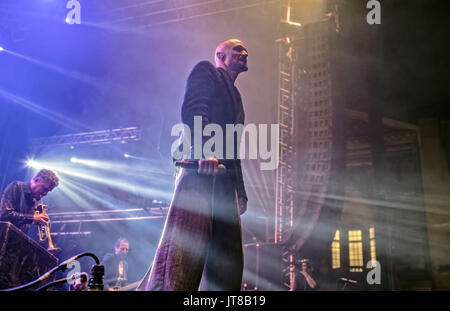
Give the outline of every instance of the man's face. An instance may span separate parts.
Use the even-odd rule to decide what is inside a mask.
[[[124,257],[128,254],[129,248],[129,243],[123,242],[121,242],[119,246],[115,248],[115,254]]]
[[[222,52],[225,54],[225,58],[224,62],[226,66],[237,73],[244,72],[248,70],[247,63],[248,53],[246,48],[242,42],[238,41],[234,41]]]
[[[53,190],[53,188],[50,183],[45,181],[39,177],[35,177],[30,184],[31,191],[33,196],[36,200],[40,200],[42,197],[46,196],[49,192]]]
[[[302,271],[304,271],[308,273],[311,273],[312,272],[312,268],[306,263],[302,263]]]

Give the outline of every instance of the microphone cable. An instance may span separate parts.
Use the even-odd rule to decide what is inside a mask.
[[[30,288],[46,280],[53,274],[60,270],[64,271],[69,263],[86,256],[92,257],[95,261],[96,265],[100,265],[100,261],[96,255],[92,253],[88,252],[86,252],[74,256],[68,259],[50,270],[35,280],[23,285],[11,288],[5,289],[0,290],[1,291],[16,291],[25,290]]]
[[[35,290],[36,291],[43,291],[53,286],[63,283],[76,280],[78,279],[82,279],[82,282],[88,282],[88,278],[86,273],[78,273],[76,274],[75,274],[70,277],[59,279],[52,282],[50,282],[42,286]]]

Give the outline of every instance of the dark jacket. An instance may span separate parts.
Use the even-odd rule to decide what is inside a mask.
[[[183,123],[189,126],[191,130],[191,142],[193,147],[194,141],[194,116],[201,116],[203,129],[208,123],[214,123],[220,125],[224,136],[223,143],[223,156],[226,157],[226,141],[225,137],[227,124],[244,124],[245,116],[241,97],[238,89],[234,86],[233,82],[225,70],[216,67],[208,61],[202,61],[195,66],[188,78],[181,114]],[[247,199],[242,173],[241,162],[237,157],[237,148],[240,137],[235,137],[235,144],[234,148],[235,160],[222,161],[226,163],[227,170],[234,171],[236,182],[236,188],[239,198],[243,198]],[[203,138],[202,147],[204,142],[210,138],[208,137]],[[191,153],[191,158],[195,158],[193,149]]]
[[[0,220],[10,222],[26,234],[28,234],[30,225],[33,221],[33,216],[37,202],[33,199],[29,183],[19,182],[13,182],[6,188],[2,196],[0,206]]]
[[[106,289],[110,287],[114,287],[118,282],[119,274],[119,264],[121,260],[123,261],[124,271],[124,276],[127,280],[118,285],[123,286],[128,284],[128,279],[129,267],[128,262],[124,259],[122,260],[120,256],[118,256],[112,253],[106,253],[101,263],[104,267],[105,271],[104,276],[104,284]]]
[[[296,271],[295,275],[296,279],[296,285],[294,291],[317,291],[321,288],[320,287],[315,278],[313,278],[316,282],[316,287],[314,288],[310,287],[305,277],[302,273]]]

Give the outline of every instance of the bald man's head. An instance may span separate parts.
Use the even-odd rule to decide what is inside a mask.
[[[215,58],[216,66],[222,68],[231,74],[236,75],[236,76],[240,73],[248,70],[247,63],[248,52],[243,42],[237,39],[230,39],[221,43],[217,46],[215,54]]]

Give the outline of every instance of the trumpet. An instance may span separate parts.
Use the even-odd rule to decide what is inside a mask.
[[[38,224],[38,231],[39,239],[41,242],[48,241],[48,246],[47,251],[53,254],[58,252],[61,249],[54,246],[51,236],[49,224]],[[44,204],[42,198],[41,201],[38,205],[35,213],[38,214],[46,214],[46,205]]]

